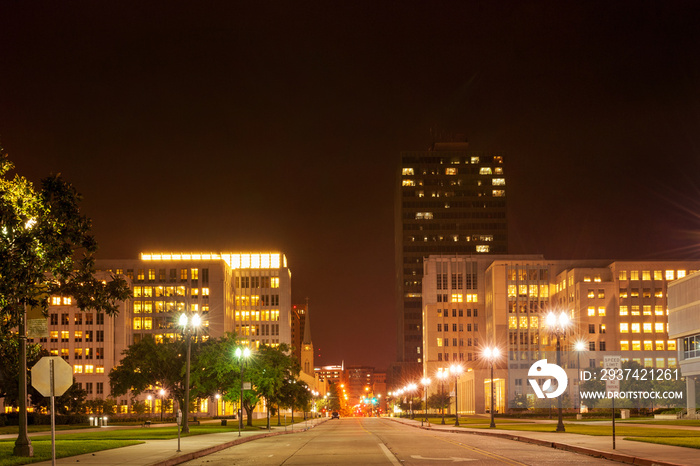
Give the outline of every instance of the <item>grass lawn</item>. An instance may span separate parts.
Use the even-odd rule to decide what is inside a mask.
[[[464,417],[460,416],[459,420],[460,426],[463,425],[472,427],[476,427],[479,425],[484,425],[488,426],[490,423],[490,417]],[[500,419],[496,418],[496,423],[511,424],[522,424],[531,423],[531,420],[507,419]],[[431,424],[441,424],[443,418],[430,416],[428,419]],[[445,425],[454,425],[456,419],[454,417],[445,417]],[[424,419],[424,417],[416,415],[414,420],[419,421]]]
[[[616,425],[616,436],[633,437],[695,438],[700,439],[700,432],[686,430],[672,429],[659,429],[651,427],[644,427],[620,425]],[[612,427],[603,425],[586,425],[565,423],[566,432],[584,435],[603,436],[612,436]],[[509,425],[502,428],[509,430],[540,432],[555,432],[556,424],[531,424],[525,425],[521,424],[519,425]],[[501,426],[496,422],[497,428]]]
[[[45,431],[50,432],[52,426],[48,425],[28,425],[28,433],[41,432]],[[7,434],[18,434],[19,428],[18,426],[5,426],[0,428],[0,435]],[[61,430],[84,429],[88,428],[91,426],[83,425],[57,425],[56,428],[57,431]]]
[[[700,420],[690,419],[680,419],[676,420],[643,420],[637,421],[631,420],[622,422],[629,422],[639,424],[662,425],[692,426],[700,426]]]
[[[104,440],[93,442],[57,439],[56,444],[56,457],[60,458],[127,446],[142,443],[144,443],[137,440]],[[36,440],[32,439],[32,445],[34,449],[34,456],[29,458],[25,457],[12,457],[15,440],[6,440],[0,441],[0,466],[11,466],[51,460],[51,440]]]
[[[674,437],[654,438],[646,437],[642,438],[636,437],[628,437],[624,439],[627,440],[651,443],[668,445],[685,447],[694,448],[700,448],[700,435],[695,437]]]

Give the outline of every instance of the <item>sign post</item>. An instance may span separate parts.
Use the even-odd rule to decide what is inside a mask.
[[[73,385],[73,369],[67,362],[60,357],[56,356],[48,356],[40,359],[31,369],[32,379],[32,386],[44,396],[50,397],[51,401],[51,435],[52,465],[55,465],[56,454],[55,453],[55,396],[61,396]]]
[[[181,409],[178,408],[177,418],[178,434],[178,445],[177,452],[181,452],[180,443],[181,434],[180,433],[180,427],[182,423],[182,413]]]
[[[606,392],[613,394],[612,401],[612,448],[616,449],[615,424],[615,395],[620,392],[620,379],[614,375],[606,380]],[[614,370],[618,370],[621,369],[621,356],[604,356],[604,363],[603,365],[604,369],[608,369],[608,374],[615,374]]]

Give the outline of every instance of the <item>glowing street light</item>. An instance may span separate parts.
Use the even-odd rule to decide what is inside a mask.
[[[241,437],[241,431],[243,427],[243,367],[244,359],[250,358],[251,351],[248,347],[242,348],[238,347],[235,351],[235,357],[239,360],[240,368],[240,396],[239,423],[238,436]]]
[[[561,368],[561,345],[560,340],[566,333],[567,329],[571,323],[571,320],[569,316],[565,311],[562,311],[558,314],[551,312],[548,313],[545,320],[547,328],[552,334],[556,336],[556,364]],[[558,421],[556,429],[557,432],[565,432],[565,428],[563,423],[562,404],[562,399],[561,396],[557,398],[558,416]]]
[[[490,384],[491,392],[490,396],[491,400],[490,407],[490,428],[496,428],[494,417],[494,378],[493,373],[495,360],[500,356],[500,350],[496,347],[492,348],[488,347],[484,349],[483,354],[490,362]]]

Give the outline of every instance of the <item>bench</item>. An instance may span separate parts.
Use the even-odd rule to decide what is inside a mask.
[[[142,427],[151,427],[151,421],[149,420],[143,422]]]

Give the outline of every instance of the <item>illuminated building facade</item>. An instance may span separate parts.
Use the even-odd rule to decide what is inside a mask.
[[[676,340],[681,373],[686,380],[687,401],[686,405],[688,417],[698,419],[697,385],[700,378],[700,272],[677,280],[668,286],[669,314],[669,337]]]
[[[262,344],[274,346],[284,343],[291,345],[291,274],[284,255],[280,253],[227,253],[223,254],[177,253],[154,254],[145,253],[137,260],[98,260],[96,266],[105,279],[110,278],[108,272],[123,276],[131,286],[133,298],[121,303],[119,315],[112,317],[93,312],[82,312],[66,297],[51,297],[49,311],[49,337],[30,340],[41,344],[53,355],[61,356],[73,366],[77,381],[88,393],[88,399],[109,397],[109,373],[121,360],[123,350],[150,334],[157,340],[182,338],[177,322],[182,312],[199,313],[202,318],[202,326],[196,333],[198,341],[219,337],[233,331],[255,348]],[[129,395],[117,399],[120,414],[128,412]],[[200,400],[198,411],[215,412],[208,400]],[[159,411],[160,398],[154,393],[150,401],[152,410]],[[144,393],[138,400],[148,401]],[[217,412],[226,412],[223,406]]]
[[[562,339],[563,356],[562,364],[569,374],[569,396],[577,404],[578,368],[583,367],[601,367],[604,355],[618,355],[648,368],[675,368],[678,363],[677,342],[668,335],[667,288],[669,283],[700,269],[700,261],[550,261],[538,256],[499,256],[490,258],[469,256],[430,256],[425,262],[425,277],[423,283],[423,313],[425,360],[423,366],[425,376],[432,377],[457,362],[466,370],[459,380],[460,413],[484,413],[490,403],[489,362],[480,356],[485,347],[497,346],[503,355],[495,365],[495,409],[502,412],[513,407],[516,397],[534,397],[527,380],[527,372],[533,363],[544,358],[555,359],[555,339],[546,325],[544,316],[551,311],[565,312],[572,321]],[[575,343],[583,344],[578,352],[572,350]],[[470,271],[473,275],[470,287],[466,282]]]
[[[398,316],[398,362],[415,365],[423,361],[421,309],[423,258],[433,254],[507,254],[506,185],[503,155],[469,151],[467,142],[450,143],[435,143],[429,151],[405,152],[401,153],[401,163],[396,175],[395,216],[395,245],[396,305]]]

